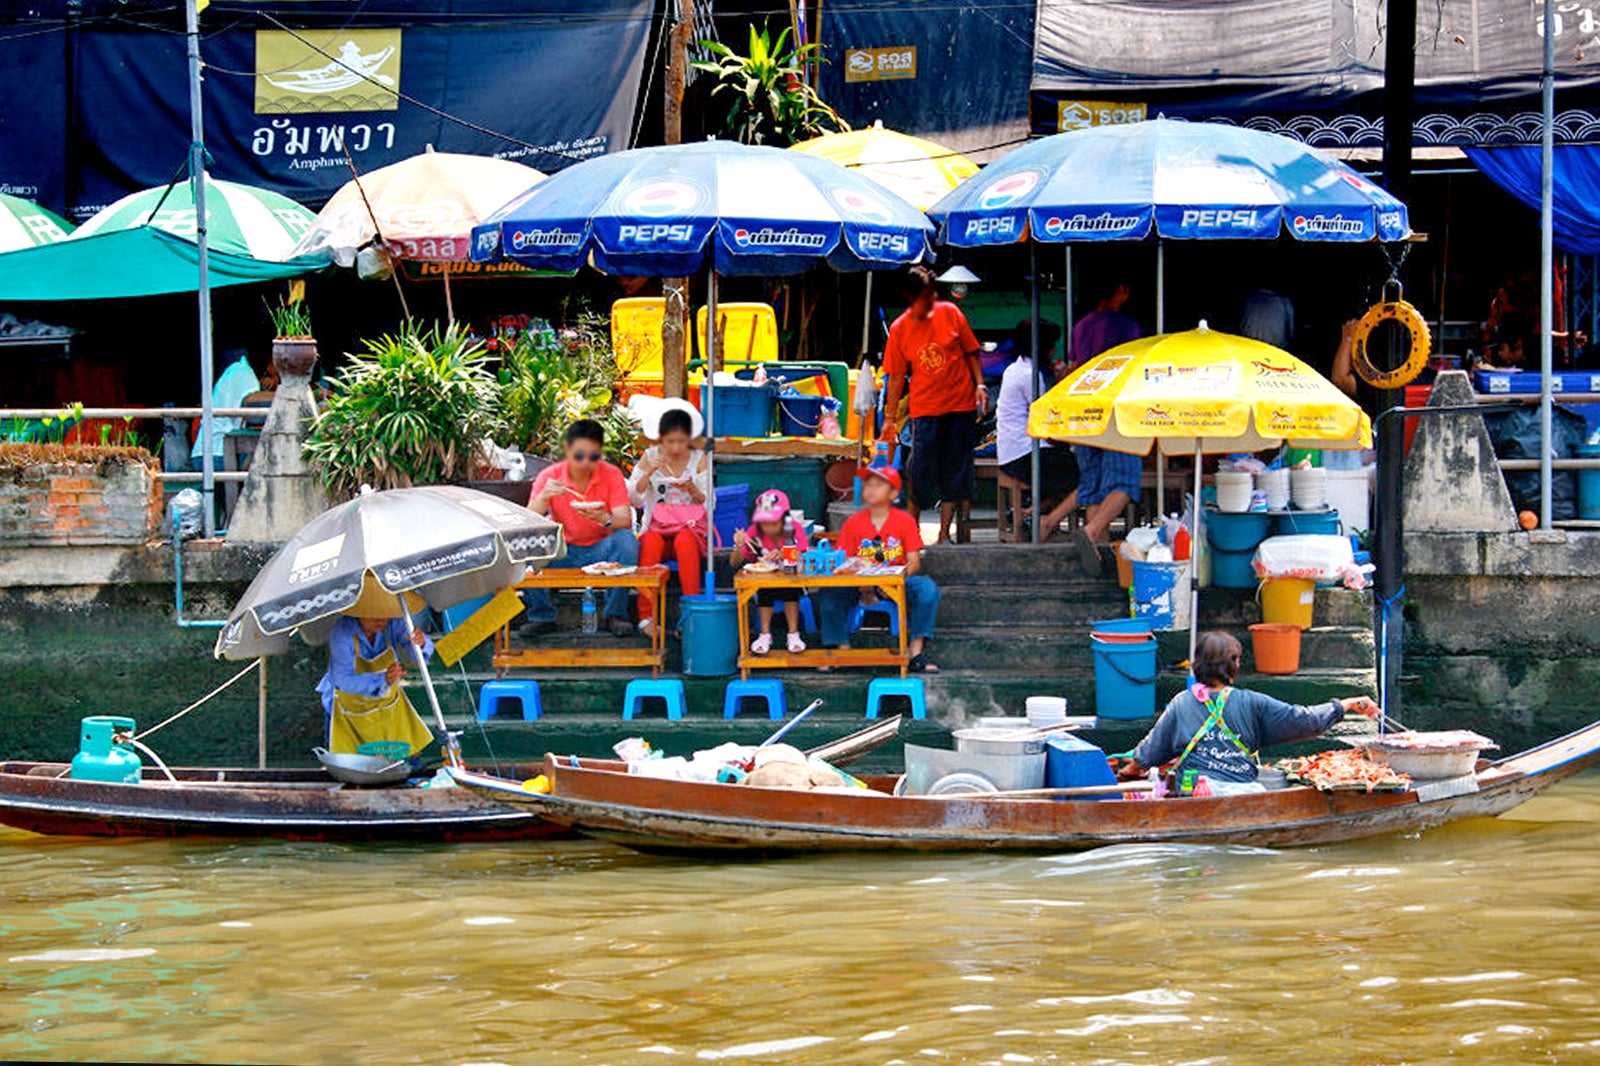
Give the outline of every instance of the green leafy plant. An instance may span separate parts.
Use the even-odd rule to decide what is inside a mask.
[[[791,47],[791,30],[785,27],[774,41],[765,28],[758,31],[753,24],[749,30],[748,55],[741,55],[717,41],[700,41],[701,46],[715,59],[694,61],[695,68],[717,76],[711,99],[728,103],[724,126],[740,142],[784,147],[825,133],[849,130],[848,124],[805,81],[805,68],[822,63],[817,43]]]
[[[507,350],[500,374],[502,411],[509,441],[530,454],[551,457],[559,451],[562,435],[572,422],[582,418],[596,418],[604,424],[613,416],[616,384],[639,360],[639,355],[622,356],[612,350],[608,319],[582,306],[573,314],[570,325],[558,331],[525,333]],[[608,427],[608,457],[611,451],[611,434]],[[638,434],[636,425],[628,439]]]
[[[612,405],[600,420],[605,433],[603,449],[606,459],[626,471],[636,465],[642,452],[639,446],[640,423],[624,405]]]
[[[354,497],[364,483],[378,489],[468,481],[476,469],[482,440],[500,431],[500,389],[482,348],[453,326],[444,330],[411,328],[367,343],[367,352],[351,356],[348,365],[329,380],[330,394],[306,441],[305,455],[331,494],[338,498]]]
[[[276,339],[307,339],[313,337],[313,329],[309,312],[304,302],[299,300],[282,300],[276,305],[268,304],[267,309],[273,323]]]

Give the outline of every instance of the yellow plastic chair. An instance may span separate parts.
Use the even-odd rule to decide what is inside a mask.
[[[663,372],[662,328],[665,310],[665,299],[661,297],[636,297],[616,300],[611,309],[611,341],[622,376],[659,377]]]
[[[723,330],[722,352],[726,365],[734,370],[748,363],[777,361],[779,357],[778,331],[775,313],[770,305],[762,303],[726,303],[718,305],[719,328]],[[700,358],[707,359],[707,309],[702,305],[697,314],[697,341]]]

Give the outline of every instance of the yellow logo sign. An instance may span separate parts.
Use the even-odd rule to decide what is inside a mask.
[[[914,79],[917,75],[917,47],[913,45],[891,47],[847,49],[845,59],[846,82],[860,82]]]
[[[362,112],[397,110],[400,83],[402,30],[398,29],[355,29],[330,32],[303,31],[298,35],[280,31],[257,31],[256,39],[255,113],[265,114]]]
[[[1078,101],[1064,100],[1058,102],[1058,130],[1063,132],[1100,126],[1126,124],[1145,120],[1147,116],[1147,105],[1140,103],[1120,103],[1100,101]]]

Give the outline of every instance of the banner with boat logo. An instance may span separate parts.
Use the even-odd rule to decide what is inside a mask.
[[[202,17],[207,146],[213,174],[317,205],[350,178],[350,166],[364,173],[433,148],[439,151],[503,156],[550,173],[582,159],[626,148],[634,125],[653,6],[649,0],[506,0],[502,3],[431,0],[332,0],[271,6],[254,0],[214,0]],[[0,55],[21,96],[0,95],[8,114],[24,118],[0,144],[0,181],[22,188],[76,220],[134,190],[164,184],[181,168],[189,138],[182,7],[150,0],[73,0],[82,13],[63,32],[36,41],[0,42]],[[68,0],[42,0],[45,9],[63,9]]]

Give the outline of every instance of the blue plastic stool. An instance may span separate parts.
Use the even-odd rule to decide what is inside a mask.
[[[927,715],[924,680],[920,678],[875,678],[869,684],[867,695],[866,714],[867,719],[877,719],[883,699],[889,696],[905,696],[911,701],[913,719],[926,719]]]
[[[667,706],[667,719],[680,720],[685,716],[686,704],[684,685],[680,679],[636,679],[628,682],[625,689],[623,713],[624,720],[632,720],[637,716],[645,698],[656,697],[664,699]]]
[[[725,688],[724,719],[733,719],[737,717],[743,698],[761,699],[765,701],[768,717],[772,720],[781,720],[787,717],[787,706],[783,680],[778,679],[765,678],[731,681]]]
[[[873,604],[856,604],[851,610],[848,620],[849,632],[854,633],[860,629],[868,613],[885,615],[888,619],[890,635],[898,637],[900,632],[899,611],[895,604],[886,601],[880,601]]]
[[[813,604],[810,595],[802,595],[798,602],[798,607],[802,630],[807,633],[814,633],[818,631]]]
[[[501,704],[506,701],[516,701],[520,710],[521,721],[537,721],[542,715],[542,701],[539,683],[534,680],[495,680],[484,683],[480,688],[477,717],[479,721],[488,721],[497,717]]]

